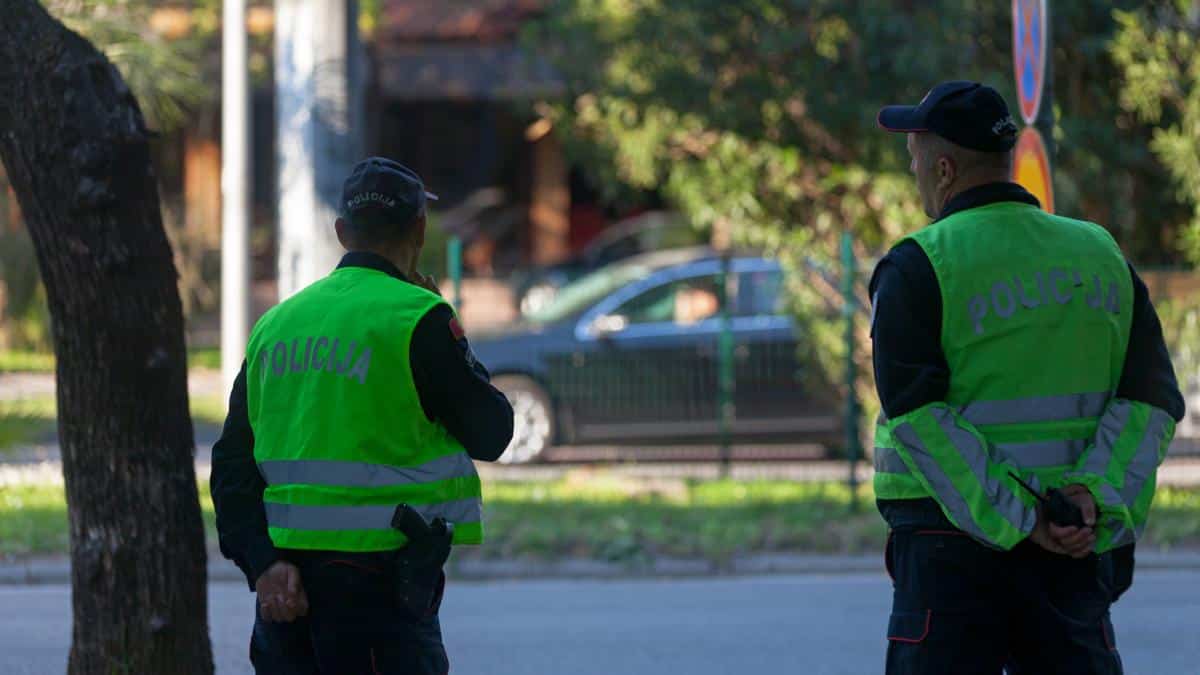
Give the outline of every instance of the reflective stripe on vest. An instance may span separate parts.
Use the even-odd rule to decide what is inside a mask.
[[[943,416],[938,421],[940,428],[962,452],[962,457],[976,480],[990,494],[995,495],[993,505],[996,513],[1015,528],[1023,532],[1032,531],[1037,513],[1027,508],[1016,493],[995,489],[1000,478],[989,474],[986,461],[986,448],[980,447],[977,438],[965,430],[955,425],[948,410],[940,409]],[[919,470],[942,500],[953,522],[960,528],[978,539],[986,541],[985,528],[974,520],[968,503],[955,488],[952,480],[924,447],[921,439],[910,424],[903,423],[893,431],[898,441],[915,450],[911,455]],[[1038,482],[1031,478],[1031,486],[1040,492]]]
[[[1101,417],[1111,395],[1106,392],[1036,397],[1003,401],[988,401],[972,402],[959,412],[969,423],[979,426],[1069,421]],[[997,461],[1009,460],[1021,469],[1037,469],[1072,465],[1079,460],[1090,441],[1086,439],[1063,439],[1022,442],[993,443],[994,457]],[[875,470],[883,473],[908,474],[908,469],[894,448],[876,446],[874,456]],[[886,425],[886,417],[880,414],[879,423]],[[980,429],[984,436],[988,435],[986,429]]]
[[[292,530],[323,531],[370,530],[390,530],[395,507],[390,505],[342,506],[325,506],[286,504],[268,502],[264,504],[269,526]],[[428,521],[439,516],[453,523],[476,523],[482,520],[481,501],[474,498],[434,504],[410,504]]]
[[[881,473],[904,474],[910,474],[909,470],[902,460],[898,451],[894,448],[876,445],[873,455],[874,463],[874,470]]]
[[[356,488],[381,488],[430,484],[457,478],[469,478],[477,475],[472,460],[464,451],[431,460],[418,466],[400,467],[359,462],[326,460],[276,460],[259,463],[259,470],[269,485],[305,485]],[[380,531],[392,530],[391,521],[396,505],[312,505],[269,502],[264,503],[269,527],[293,531],[328,532],[375,530]],[[482,522],[482,499],[473,497],[439,503],[422,504],[410,503],[427,521],[439,516],[459,526]]]
[[[1082,454],[1087,442],[1080,440],[1067,440],[1063,441],[1045,441],[1023,444],[996,444],[994,458],[999,461],[1009,459],[1020,469],[1036,469],[1067,466],[1073,465]],[[883,473],[908,474],[909,472],[896,449],[887,447],[875,447],[874,462],[875,470]],[[1014,448],[1019,451],[1013,453]]]
[[[993,456],[997,461],[1011,460],[1013,464],[1023,469],[1033,469],[1073,465],[1082,455],[1089,441],[1077,439],[1075,440],[1041,441],[1025,443],[1000,443],[993,446],[995,451]],[[905,474],[909,472],[896,449],[887,447],[875,447],[875,470],[887,473]]]
[[[1095,418],[1100,417],[1111,395],[1108,391],[1091,393],[1034,397],[1013,400],[972,402],[961,409],[960,414],[971,423],[977,426],[1013,424],[1052,421],[1063,421],[1082,418]]]
[[[1160,460],[1158,450],[1165,428],[1174,422],[1163,410],[1156,409],[1151,412],[1151,421],[1127,469],[1120,497],[1122,503],[1131,504],[1136,500],[1148,477],[1156,468]],[[1082,470],[1087,473],[1103,475],[1111,460],[1111,448],[1117,447],[1119,437],[1128,425],[1132,406],[1127,402],[1121,401],[1116,403],[1103,419],[1097,431],[1098,450],[1090,455]]]
[[[300,484],[366,488],[421,484],[456,478],[474,476],[476,472],[471,459],[464,451],[433,459],[415,467],[399,467],[360,462],[321,460],[274,460],[259,463],[259,471],[269,485]]]

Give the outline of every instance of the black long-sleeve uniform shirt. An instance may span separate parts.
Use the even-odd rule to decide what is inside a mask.
[[[941,344],[942,298],[934,270],[923,249],[912,241],[897,246],[881,260],[871,280],[873,361],[877,388],[885,415],[894,418],[933,402],[944,401],[949,388],[950,372]],[[1166,411],[1177,421],[1183,418],[1184,406],[1157,315],[1150,301],[1147,288],[1134,269],[1129,265],[1134,290],[1131,332],[1122,373],[1116,393],[1118,397],[1146,403]],[[967,190],[951,199],[939,216],[940,220],[960,211],[1002,201],[1014,201],[1038,205],[1038,200],[1018,185],[1011,183],[994,183]]]
[[[427,313],[415,327],[410,347],[410,363],[421,406],[428,419],[441,423],[464,447],[473,460],[495,461],[510,443],[513,429],[513,411],[505,396],[491,385],[487,369],[475,359],[449,306],[441,305]],[[247,411],[245,363],[234,383],[222,435],[213,448],[210,488],[214,503],[221,552],[243,570],[252,590],[259,575],[280,558],[268,534],[263,498],[266,485],[253,458],[254,439]],[[382,256],[367,252],[350,252],[344,256],[338,267],[355,266],[381,271],[406,282],[402,273]]]

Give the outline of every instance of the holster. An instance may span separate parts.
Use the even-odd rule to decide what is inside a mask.
[[[421,619],[436,614],[439,608],[444,588],[443,568],[451,550],[454,527],[442,518],[436,518],[429,524],[413,509],[404,503],[397,507],[392,524],[408,538],[407,545],[396,552],[395,563],[395,592],[399,606],[414,619]]]

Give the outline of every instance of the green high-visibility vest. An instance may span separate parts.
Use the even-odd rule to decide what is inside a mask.
[[[1098,225],[1048,214],[1033,205],[1003,202],[958,212],[906,238],[918,244],[928,256],[940,286],[943,310],[941,344],[951,372],[946,404],[983,436],[991,461],[1007,463],[1044,486],[1056,484],[1078,462],[1097,431],[1097,423],[1117,388],[1130,335],[1133,288],[1128,267],[1113,237]],[[998,479],[981,466],[922,466],[922,472],[935,489],[933,493],[913,475],[899,456],[897,433],[882,417],[876,428],[874,492],[880,499],[910,499],[937,496],[953,520],[960,523],[970,505],[948,505],[942,496],[955,493],[955,476],[986,483]],[[921,420],[929,432],[970,445],[970,433],[943,416],[940,429],[934,420]]]
[[[393,550],[404,545],[406,539],[389,525],[396,504],[408,503],[430,520],[438,515],[455,524],[454,544],[482,543],[481,486],[474,465],[461,444],[440,424],[430,421],[423,412],[410,366],[409,346],[419,319],[444,301],[433,293],[375,270],[344,266],[270,310],[254,327],[247,350],[247,402],[255,440],[254,457],[267,484],[264,500],[271,540],[280,548],[355,551]]]

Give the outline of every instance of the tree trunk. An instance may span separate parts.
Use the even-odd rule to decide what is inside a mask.
[[[146,128],[137,103],[114,67],[87,41],[66,29],[33,0],[0,0],[0,151],[32,237],[48,297],[57,362],[59,429],[70,521],[74,625],[68,673],[213,673],[207,624],[206,555],[193,463],[195,442],[188,408],[182,315],[171,251],[163,229]]]

